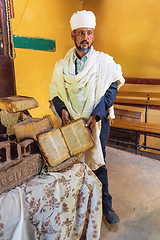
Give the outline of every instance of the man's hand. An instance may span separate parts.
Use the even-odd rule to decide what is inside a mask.
[[[71,122],[71,118],[69,112],[67,110],[63,109],[62,110],[62,125],[66,125]]]
[[[86,128],[87,126],[90,130],[92,132],[96,124],[96,122],[98,119],[98,115],[96,114],[94,114],[90,116],[88,122],[86,124]]]

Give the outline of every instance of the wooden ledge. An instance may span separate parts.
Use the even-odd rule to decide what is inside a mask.
[[[149,85],[160,85],[160,79],[156,79],[146,78],[125,78],[125,84],[134,84]]]
[[[117,97],[132,97],[145,98],[149,98],[147,97],[154,98],[160,98],[160,92],[150,92],[152,93],[144,92],[137,92],[133,91],[135,92],[127,91],[121,91],[121,89],[118,93]]]
[[[160,124],[156,124],[141,122],[137,122],[133,121],[135,122],[119,119],[114,119],[112,125],[111,123],[111,127],[116,128],[124,129],[129,130],[131,130],[139,132],[144,132],[149,133],[160,134]]]

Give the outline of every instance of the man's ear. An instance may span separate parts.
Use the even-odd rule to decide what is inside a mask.
[[[72,40],[76,39],[75,38],[75,32],[73,31],[72,30],[71,35]]]

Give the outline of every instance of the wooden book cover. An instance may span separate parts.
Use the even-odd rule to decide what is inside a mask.
[[[4,170],[0,172],[0,194],[20,185],[25,182],[33,178],[37,175],[38,175],[42,168],[43,161],[39,154],[38,153],[36,154],[31,154],[23,159],[22,161],[15,164],[7,169]],[[3,165],[3,163],[0,164]]]
[[[59,128],[58,129],[54,129],[46,133],[45,133],[38,135],[37,134],[40,149],[42,156],[50,166],[55,166],[61,163],[70,157],[69,149],[68,149],[61,132]]]
[[[77,154],[82,153],[86,151],[91,148],[94,144],[94,142],[90,132],[82,119],[78,119],[69,124],[58,129],[55,129],[46,133],[38,135],[38,140],[40,148],[42,155],[46,161],[50,166],[55,166],[61,163],[67,159]]]
[[[28,97],[24,96],[14,95],[15,96],[5,97],[0,97],[0,109],[8,111],[13,113],[18,112],[35,108],[39,106],[38,102],[33,98],[32,97]]]
[[[42,118],[33,118],[27,119],[23,121],[18,123],[14,126],[15,130],[15,134],[18,141],[19,142],[26,139],[31,138],[37,140],[37,134],[43,133],[50,130],[54,128],[53,122],[50,116],[51,115],[47,115]]]
[[[65,140],[66,143],[70,151],[71,156],[73,156],[77,154],[82,153],[86,151],[91,148],[94,144],[94,142],[91,134],[89,130],[85,125],[85,123],[82,119],[78,119],[65,126],[61,127],[61,131]]]
[[[53,167],[54,166],[47,166],[47,171],[52,172],[64,171],[72,167],[77,160],[77,157],[72,157],[68,159],[57,165]]]

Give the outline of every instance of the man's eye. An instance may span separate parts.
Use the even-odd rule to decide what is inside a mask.
[[[80,31],[79,33],[78,31],[78,35],[83,36],[84,35],[84,31]]]
[[[86,31],[88,32],[82,31],[78,32],[78,35],[81,36],[85,35],[87,32],[87,34],[89,37],[92,36],[93,32],[91,31]]]

